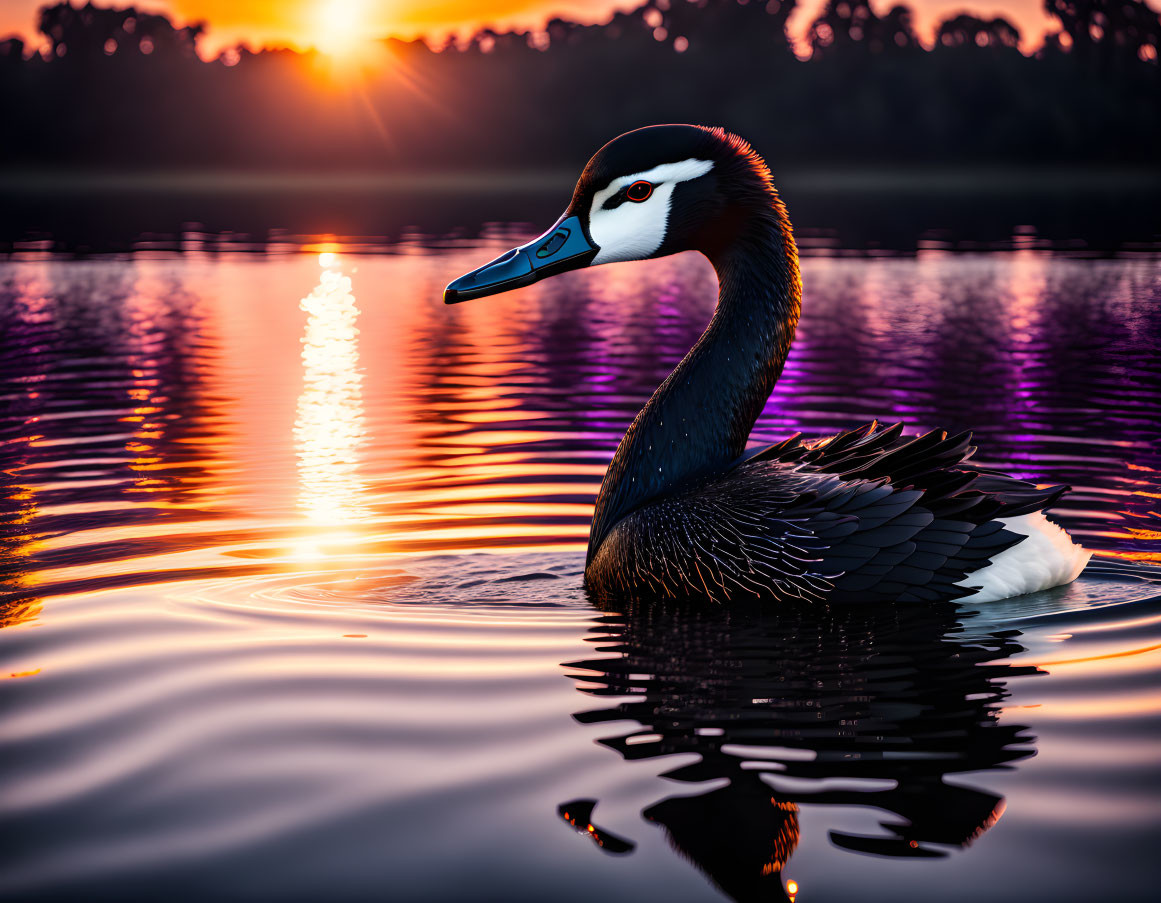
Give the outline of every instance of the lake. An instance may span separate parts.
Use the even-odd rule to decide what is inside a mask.
[[[250,254],[210,241],[89,259],[27,249],[0,261],[0,684],[5,712],[0,737],[0,893],[7,899],[546,900],[1057,901],[1154,898],[1161,815],[1161,257],[1150,249],[1087,260],[1015,240],[1004,253],[952,253],[933,246],[905,256],[847,255],[824,248],[804,259],[804,317],[787,369],[754,432],[754,443],[831,433],[872,419],[975,432],[976,460],[1026,479],[1074,486],[1054,516],[1097,555],[1074,586],[990,605],[745,611],[648,607],[603,612],[588,601],[580,582],[593,497],[624,428],[709,321],[716,285],[709,264],[693,255],[578,272],[508,295],[445,308],[442,286],[526,236],[522,226],[493,226],[474,239],[407,237],[369,249],[332,241],[268,243]]]

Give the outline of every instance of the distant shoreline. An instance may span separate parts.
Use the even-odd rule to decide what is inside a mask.
[[[162,194],[206,193],[249,194],[369,191],[386,194],[413,193],[534,194],[571,189],[576,177],[575,170],[419,171],[397,172],[353,171],[250,171],[239,169],[127,170],[21,169],[0,170],[0,194],[30,196],[80,196],[111,193]],[[880,192],[967,194],[988,194],[1082,192],[1087,194],[1129,191],[1161,191],[1161,170],[1140,165],[1067,165],[1028,167],[1008,165],[982,166],[837,167],[775,167],[775,180],[784,190],[815,193],[844,192]]]

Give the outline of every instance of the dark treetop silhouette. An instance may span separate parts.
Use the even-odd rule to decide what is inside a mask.
[[[10,139],[0,143],[0,164],[112,167],[480,167],[567,164],[611,134],[656,121],[712,121],[741,133],[760,146],[778,147],[779,163],[841,163],[1149,162],[1161,157],[1159,19],[1141,0],[1045,0],[1060,27],[1032,57],[1020,53],[1017,30],[1004,20],[958,15],[941,24],[931,51],[919,45],[904,5],[878,16],[865,0],[831,0],[809,30],[812,58],[801,62],[791,53],[784,29],[795,0],[739,3],[734,0],[654,0],[598,26],[553,19],[542,33],[480,31],[461,44],[384,41],[386,62],[345,77],[330,74],[318,54],[237,49],[205,62],[195,52],[203,25],[175,28],[167,18],[134,10],[60,4],[41,10],[40,25],[50,45],[32,56],[17,38],[0,43],[0,118]],[[540,117],[528,111],[560,110],[565,97],[572,112]]]

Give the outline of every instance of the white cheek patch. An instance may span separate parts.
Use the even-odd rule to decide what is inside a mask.
[[[599,250],[591,265],[647,258],[660,248],[665,238],[673,193],[677,184],[703,176],[713,168],[713,161],[688,159],[680,162],[663,164],[646,171],[617,178],[594,195],[589,216],[589,234]],[[641,180],[655,184],[654,192],[646,201],[638,203],[627,201],[612,209],[603,209],[604,202],[626,186]]]

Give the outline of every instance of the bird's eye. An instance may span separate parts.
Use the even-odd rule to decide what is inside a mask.
[[[654,185],[647,181],[641,180],[631,184],[626,191],[626,198],[630,201],[638,203],[646,200],[652,195]]]

